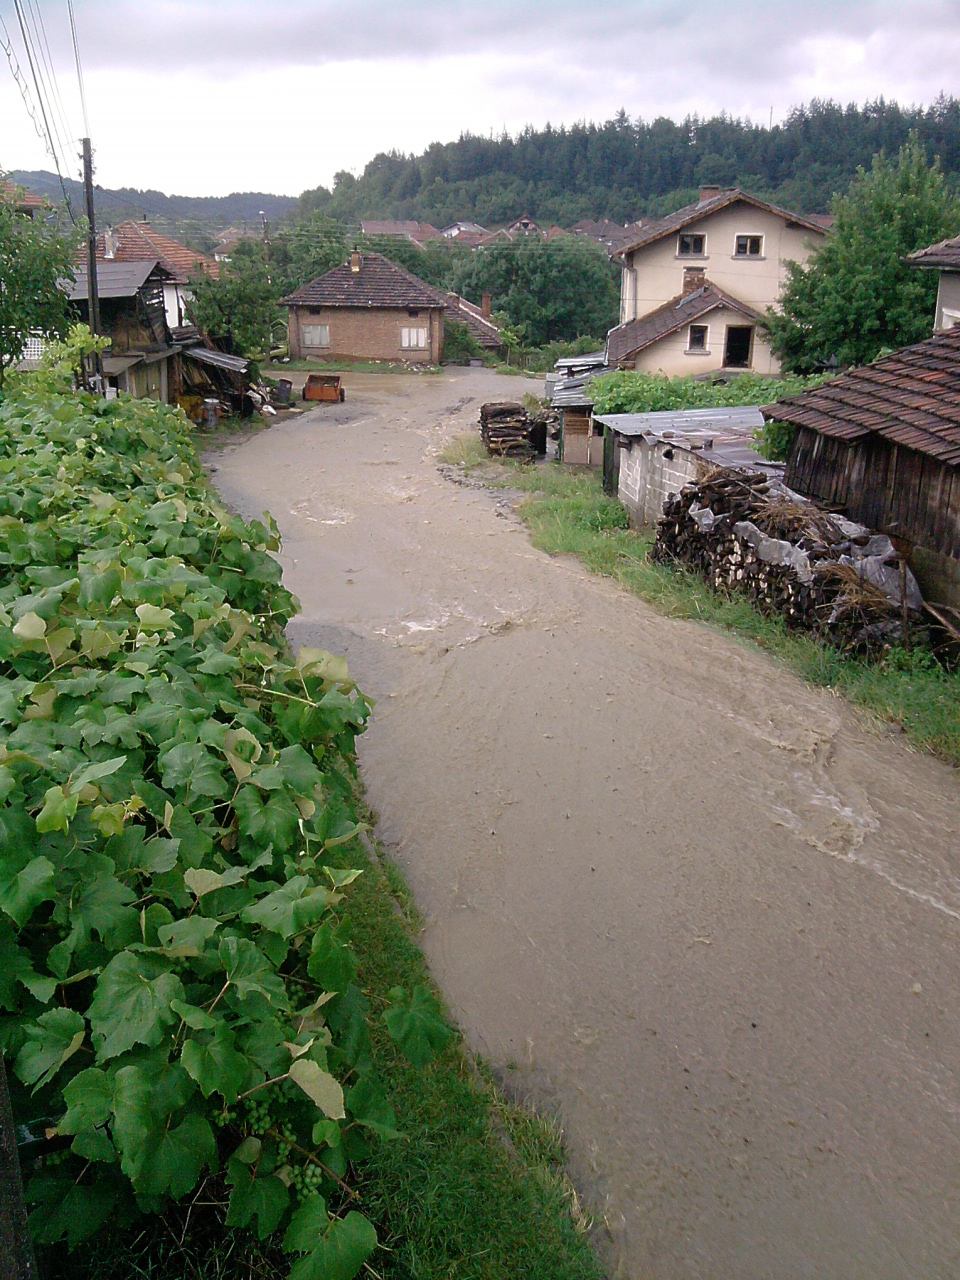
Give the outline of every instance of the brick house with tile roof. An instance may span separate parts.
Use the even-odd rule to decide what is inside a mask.
[[[377,252],[353,253],[348,262],[335,268],[280,300],[288,308],[289,355],[295,359],[356,359],[438,364],[442,356],[444,316],[449,302],[440,291]]]
[[[615,364],[661,371],[673,376],[727,369],[777,373],[780,367],[763,338],[761,320],[766,309],[778,303],[788,260],[803,263],[822,241],[826,231],[819,221],[781,208],[739,189],[701,188],[699,201],[656,221],[642,224],[615,252],[622,264],[620,325],[609,334],[608,348],[621,353]],[[712,288],[723,301],[709,320],[704,313],[686,318],[685,328],[675,328],[640,347],[631,345],[638,329],[644,334],[679,308],[685,313],[693,306],[687,299],[701,288]],[[642,352],[639,365],[630,351]]]

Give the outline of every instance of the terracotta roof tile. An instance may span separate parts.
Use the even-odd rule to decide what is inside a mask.
[[[117,242],[116,251],[109,259],[106,254],[106,233],[97,233],[97,260],[124,262],[144,261],[151,258],[158,259],[171,272],[178,283],[186,283],[190,276],[203,272],[215,280],[219,275],[219,264],[155,230],[147,223],[130,220],[110,229]]]
[[[337,267],[300,288],[281,300],[281,305],[322,307],[445,308],[449,302],[446,296],[402,267],[378,253],[368,252],[360,255],[360,270],[353,271],[349,262]]]
[[[960,466],[960,326],[842,375],[814,389],[781,400],[763,410],[769,419],[809,428],[829,437],[852,441],[873,433],[953,466]]]
[[[651,313],[612,329],[607,337],[607,359],[610,366],[615,367],[621,362],[718,307],[729,307],[755,320],[760,318],[753,308],[709,282],[695,291],[672,299]]]
[[[918,250],[908,255],[906,260],[910,265],[927,268],[942,268],[960,270],[960,235]]]

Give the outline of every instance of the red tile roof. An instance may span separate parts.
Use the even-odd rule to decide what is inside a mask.
[[[354,271],[349,262],[333,269],[282,299],[281,305],[319,307],[398,308],[437,309],[447,307],[447,297],[433,287],[379,253],[367,252],[360,255],[360,270]]]
[[[769,419],[809,428],[826,436],[852,442],[874,433],[905,447],[930,456],[952,466],[960,466],[960,326],[839,376],[817,388],[778,401],[763,411]]]
[[[0,185],[0,197],[14,200],[19,210],[24,211],[38,211],[47,208],[47,202],[40,197],[8,180],[1,180]]]
[[[97,233],[97,260],[125,262],[142,261],[152,258],[158,259],[173,275],[178,283],[186,283],[191,275],[205,273],[214,279],[218,279],[220,267],[218,263],[153,229],[148,223],[130,220],[110,229],[117,242],[116,252],[108,258],[105,249],[106,232]]]
[[[708,282],[696,291],[672,299],[651,313],[612,329],[607,336],[607,363],[613,367],[717,308],[728,308],[757,321],[761,318],[754,309]]]
[[[795,223],[819,234],[824,234],[824,227],[814,218],[792,212],[735,188],[722,191],[695,204],[689,205],[657,221],[644,225],[637,235],[619,247],[618,253],[623,254],[648,245],[705,217],[736,203],[741,202],[778,215],[791,223]]]

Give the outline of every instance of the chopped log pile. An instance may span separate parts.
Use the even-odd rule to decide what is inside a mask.
[[[689,485],[665,503],[653,552],[655,561],[676,560],[698,573],[719,592],[743,591],[763,612],[782,615],[788,627],[807,630],[852,653],[874,653],[914,637],[924,604],[915,580],[888,538],[815,506],[767,475],[734,468],[717,468],[695,485]]]
[[[488,451],[492,455],[530,461],[545,452],[546,442],[546,415],[539,414],[531,416],[521,404],[513,402],[490,402],[482,405],[480,411],[481,436]]]

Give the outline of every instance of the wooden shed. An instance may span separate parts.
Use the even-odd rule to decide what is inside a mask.
[[[960,326],[851,371],[816,388],[782,400],[764,410],[767,419],[790,424],[798,428],[784,478],[789,487],[870,527],[886,533],[909,546],[910,563],[927,599],[960,607]]]

